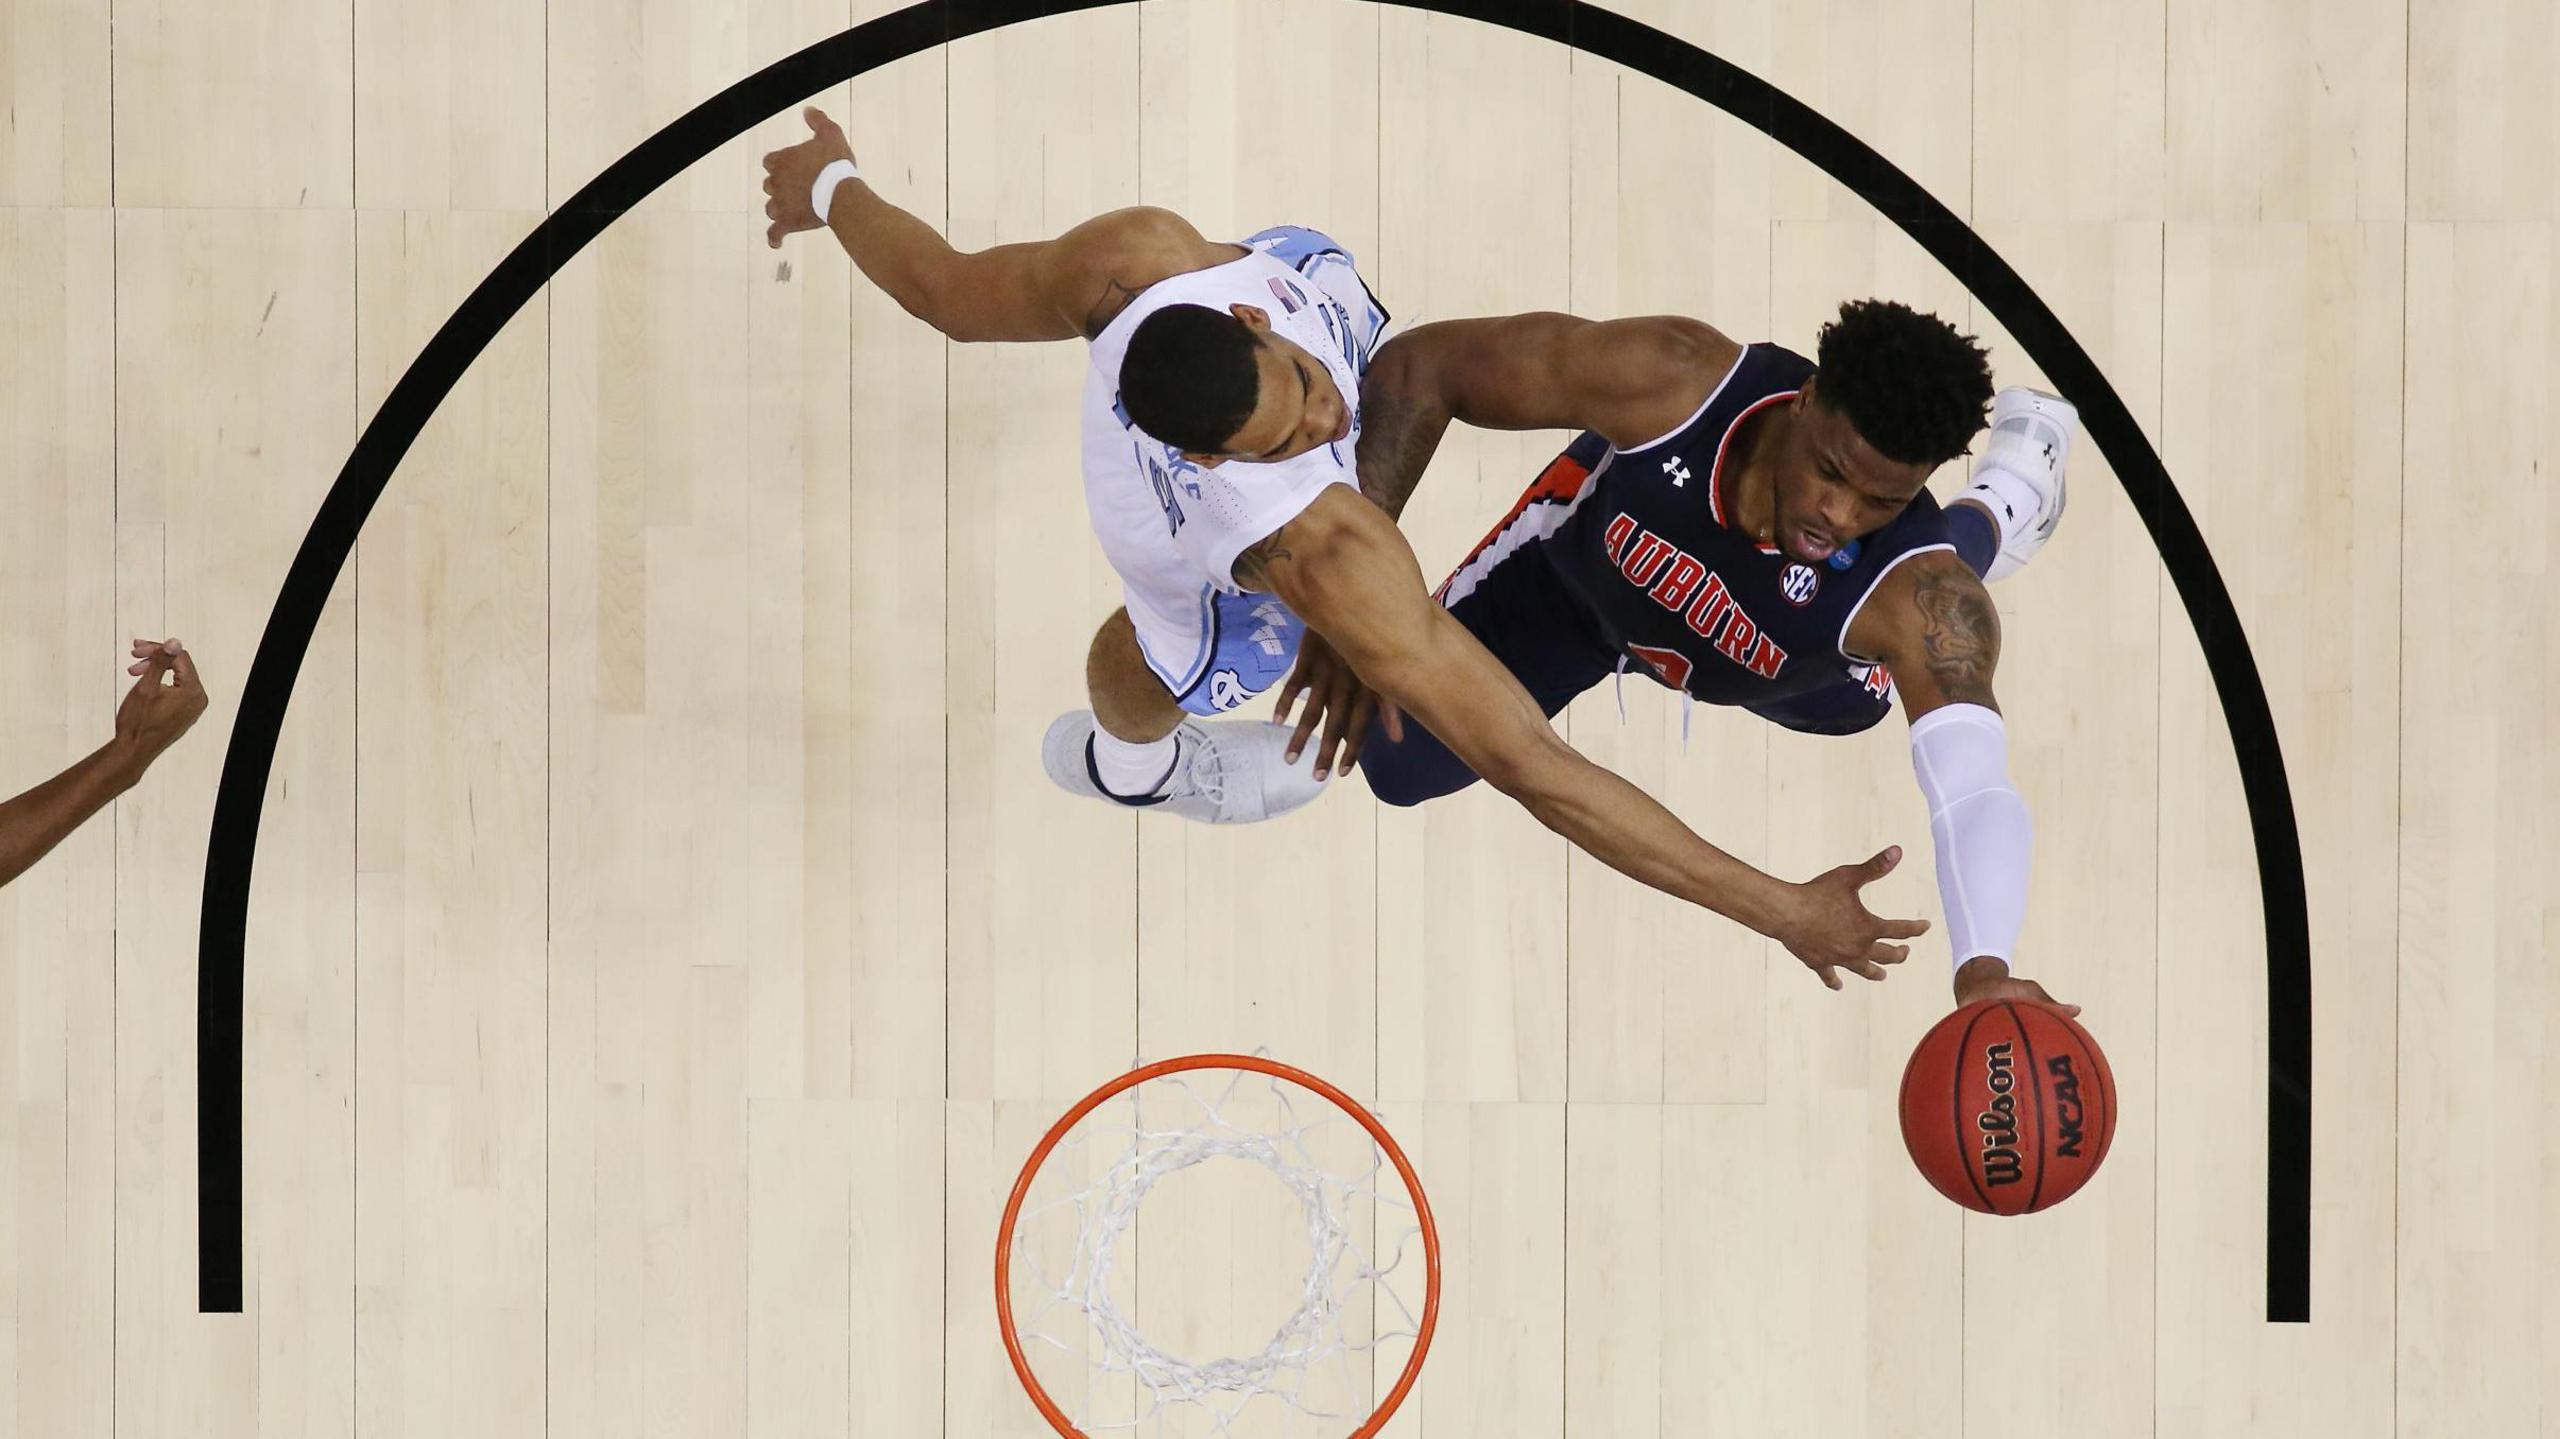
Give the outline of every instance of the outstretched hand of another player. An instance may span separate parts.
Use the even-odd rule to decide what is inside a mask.
[[[134,660],[126,671],[137,678],[120,704],[116,716],[116,741],[125,748],[138,774],[185,733],[207,709],[208,700],[191,655],[174,637],[164,642],[135,639],[130,650]]]
[[[813,133],[807,140],[764,156],[767,231],[768,247],[777,249],[786,235],[824,227],[824,222],[812,206],[812,188],[820,172],[833,161],[855,159],[850,144],[840,127],[818,107],[805,107],[803,117]]]
[[[1381,719],[1390,741],[1403,742],[1402,713],[1393,702],[1380,700],[1322,636],[1310,631],[1303,636],[1297,661],[1278,698],[1274,719],[1288,724],[1290,712],[1301,696],[1307,700],[1285,753],[1289,763],[1296,763],[1321,724],[1324,733],[1316,749],[1315,774],[1322,776],[1330,764],[1337,776],[1347,776],[1361,754],[1373,717]]]
[[[1928,931],[1926,920],[1885,920],[1868,911],[1859,895],[1863,887],[1890,874],[1900,861],[1901,849],[1894,845],[1861,863],[1840,866],[1810,881],[1791,887],[1797,900],[1797,911],[1774,935],[1832,990],[1842,990],[1841,969],[1875,982],[1886,978],[1883,966],[1897,964],[1907,958],[1910,946],[1889,941],[1913,938]]]
[[[2012,976],[2007,962],[1992,956],[1977,956],[1964,961],[1954,976],[1955,997],[1959,1008],[1984,1000],[2019,1000],[2048,1005],[2071,1017],[2078,1017],[2081,1007],[2056,1000],[2037,982]]]

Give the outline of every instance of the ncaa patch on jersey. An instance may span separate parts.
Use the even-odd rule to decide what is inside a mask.
[[[1819,591],[1821,580],[1819,572],[1807,565],[1796,563],[1787,566],[1780,576],[1779,587],[1784,597],[1793,605],[1801,606],[1810,602]]]

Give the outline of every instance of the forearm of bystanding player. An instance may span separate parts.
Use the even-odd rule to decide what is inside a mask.
[[[5,885],[33,866],[95,813],[137,783],[145,765],[130,743],[115,739],[42,784],[0,804],[0,885]]]

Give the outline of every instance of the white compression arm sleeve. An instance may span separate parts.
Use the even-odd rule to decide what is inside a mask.
[[[2023,925],[2034,831],[2028,809],[2008,778],[2006,726],[1999,714],[1981,705],[1954,704],[1931,711],[1910,725],[1914,768],[1929,809],[1937,872],[1955,966],[1980,955],[2010,960]]]

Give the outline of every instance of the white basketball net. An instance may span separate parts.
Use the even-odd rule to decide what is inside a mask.
[[[1320,1435],[1340,1439],[1369,1419],[1396,1372],[1372,1361],[1381,1345],[1416,1338],[1420,1326],[1393,1276],[1422,1231],[1399,1174],[1366,1129],[1324,1097],[1259,1071],[1221,1068],[1172,1073],[1135,1086],[1086,1115],[1046,1159],[1014,1228],[1012,1285],[1017,1333],[1050,1396],[1084,1432],[1137,1431],[1168,1436]],[[1206,1359],[1187,1358],[1141,1332],[1130,1312],[1140,1209],[1159,1184],[1196,1167],[1222,1158],[1256,1165],[1286,1189],[1307,1247],[1307,1267],[1291,1288],[1296,1304],[1257,1352]],[[1257,1232],[1249,1240],[1266,1248],[1251,1260],[1269,1267],[1289,1236]],[[1156,1262],[1151,1278],[1179,1286],[1186,1266],[1176,1260]],[[1194,1235],[1191,1247],[1228,1251],[1218,1237]],[[1155,1236],[1156,1245],[1179,1244],[1183,1236]]]

